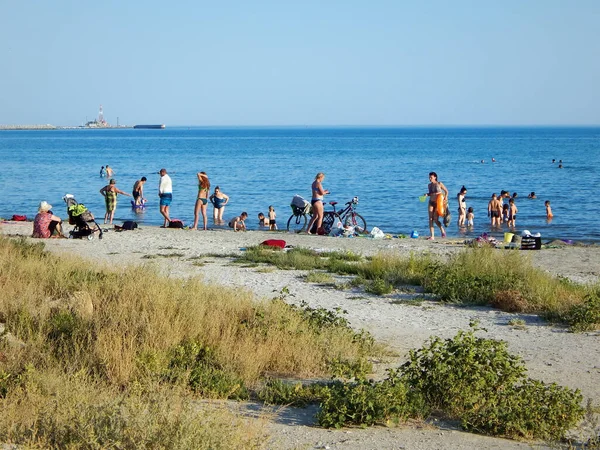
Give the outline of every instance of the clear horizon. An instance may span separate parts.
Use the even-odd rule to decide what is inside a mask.
[[[4,68],[0,75],[0,124],[51,124],[57,126],[77,126],[95,118],[102,103],[106,122],[131,125],[160,123],[169,126],[379,127],[592,126],[600,125],[600,61],[592,55],[600,54],[600,1],[582,0],[567,5],[559,0],[507,1],[500,4],[462,0],[451,3],[435,0],[422,4],[405,4],[388,0],[366,4],[356,1],[308,2],[290,5],[268,0],[251,3],[235,1],[225,5],[185,0],[167,5],[156,0],[89,4],[68,0],[37,4],[0,0],[0,54]]]

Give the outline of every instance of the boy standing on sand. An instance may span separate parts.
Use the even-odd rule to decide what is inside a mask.
[[[164,219],[163,229],[164,228],[168,227],[170,222],[169,209],[170,211],[170,205],[172,201],[172,181],[167,173],[166,169],[162,168],[159,173],[161,177],[159,183],[160,212]]]

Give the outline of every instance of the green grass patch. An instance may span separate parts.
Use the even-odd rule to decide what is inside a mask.
[[[305,281],[311,283],[332,283],[335,281],[334,280],[331,274],[324,272],[320,272],[312,271],[305,275],[304,278]]]

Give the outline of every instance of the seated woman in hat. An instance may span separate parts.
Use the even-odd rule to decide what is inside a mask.
[[[39,203],[38,214],[35,216],[33,224],[33,231],[32,238],[48,238],[55,237],[57,238],[64,237],[62,231],[62,221],[59,217],[54,215],[51,210],[53,206],[45,201]]]

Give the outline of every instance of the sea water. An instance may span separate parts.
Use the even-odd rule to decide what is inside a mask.
[[[130,219],[142,224],[158,225],[162,223],[158,205],[158,170],[166,167],[172,179],[174,192],[170,215],[191,225],[198,188],[196,173],[205,170],[211,181],[211,192],[217,184],[231,199],[225,210],[225,220],[248,211],[248,228],[258,228],[257,213],[267,213],[270,204],[275,207],[279,229],[285,229],[292,198],[296,193],[310,200],[310,186],[317,172],[327,174],[322,186],[331,192],[325,201],[338,201],[338,208],[355,196],[359,197],[358,212],[367,220],[368,229],[377,226],[386,233],[408,235],[415,229],[422,237],[428,234],[427,203],[418,200],[427,191],[428,173],[434,170],[450,192],[450,209],[453,216],[447,235],[472,237],[488,232],[500,238],[505,230],[490,230],[486,206],[492,194],[505,190],[518,193],[517,233],[526,229],[547,238],[600,241],[600,231],[595,223],[600,212],[596,190],[600,181],[600,128],[321,128],[307,127],[285,128],[204,128],[170,127],[163,130],[89,129],[35,131],[0,131],[0,193],[0,217],[9,218],[14,214],[25,214],[32,219],[41,200],[51,202],[55,214],[67,217],[63,196],[69,192],[87,206],[101,223],[105,208],[100,190],[109,181],[99,176],[100,167],[108,164],[115,172],[117,187],[129,193],[136,179],[146,175],[145,196],[148,200],[146,209],[137,213],[131,208],[129,197],[120,196],[115,216],[115,224]],[[474,208],[475,226],[470,230],[458,229],[456,195],[463,184],[468,190],[467,205]],[[551,200],[554,219],[547,224],[544,200]],[[212,227],[212,205],[208,204],[209,226]],[[526,195],[536,191],[537,199],[531,201]],[[557,168],[560,159],[564,168]]]

